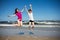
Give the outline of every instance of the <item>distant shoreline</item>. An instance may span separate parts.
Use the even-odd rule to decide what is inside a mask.
[[[35,23],[35,27],[60,27],[60,20],[56,21],[57,20],[36,20],[34,21]],[[0,26],[15,26],[13,24],[17,23],[17,21],[0,21]],[[29,22],[26,20],[24,21],[23,22],[23,27],[28,27]]]

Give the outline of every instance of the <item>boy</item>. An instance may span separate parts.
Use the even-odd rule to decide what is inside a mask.
[[[34,27],[34,21],[32,9],[32,5],[30,3],[30,9],[28,11],[25,4],[25,10],[27,11],[29,18],[29,30],[32,25],[32,30]]]

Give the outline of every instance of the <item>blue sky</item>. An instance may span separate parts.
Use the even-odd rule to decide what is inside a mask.
[[[21,11],[25,4],[26,5],[27,5],[28,10],[29,8],[29,4],[32,4],[33,11],[34,19],[37,20],[60,20],[60,1],[58,0],[0,0],[0,21],[3,21],[1,20],[6,21],[11,20],[12,21],[16,21],[17,19],[17,17],[9,18],[6,16],[11,15],[14,13],[15,8],[19,8]],[[23,20],[28,20],[28,15],[25,10],[22,14],[23,16]]]

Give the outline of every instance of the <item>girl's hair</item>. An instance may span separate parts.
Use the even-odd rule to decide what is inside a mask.
[[[18,9],[17,7],[15,10],[15,13],[13,14],[16,14]]]

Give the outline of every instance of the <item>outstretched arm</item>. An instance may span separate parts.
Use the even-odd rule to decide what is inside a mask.
[[[13,17],[17,15],[15,14],[13,15],[8,15],[8,17]]]
[[[30,8],[32,11],[32,5],[30,3]]]
[[[25,9],[27,12],[28,14],[28,8],[27,10],[26,6],[25,4]]]

